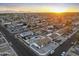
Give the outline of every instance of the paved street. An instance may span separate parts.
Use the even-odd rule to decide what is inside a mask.
[[[58,47],[52,55],[56,56],[60,56],[63,51],[67,52],[70,47],[72,46],[71,42],[75,41],[75,36],[76,32],[72,37],[66,40],[63,44]]]
[[[14,38],[14,35],[10,34],[6,29],[5,31],[5,27],[4,29],[0,24],[0,31],[4,33],[2,34],[5,34],[5,36],[9,43],[10,41],[13,45],[12,46],[17,54],[21,56],[30,56],[35,55],[30,49],[22,44],[21,43],[21,42]]]

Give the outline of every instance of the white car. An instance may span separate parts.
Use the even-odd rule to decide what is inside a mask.
[[[61,56],[65,56],[66,52],[64,50],[61,54]]]

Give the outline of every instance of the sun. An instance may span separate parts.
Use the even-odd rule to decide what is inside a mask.
[[[61,13],[66,12],[67,8],[63,7],[53,7],[55,8],[50,8],[50,12]]]

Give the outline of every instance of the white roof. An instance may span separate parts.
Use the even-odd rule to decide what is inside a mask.
[[[19,35],[23,37],[25,36],[32,35],[34,33],[30,31],[26,32],[24,32]]]

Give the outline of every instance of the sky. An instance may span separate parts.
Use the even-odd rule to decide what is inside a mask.
[[[0,12],[79,12],[79,3],[0,3]]]

